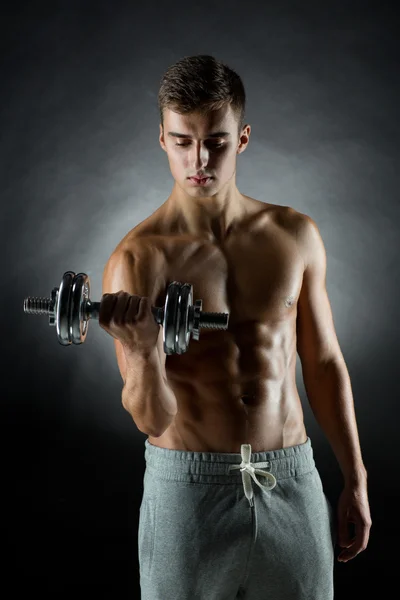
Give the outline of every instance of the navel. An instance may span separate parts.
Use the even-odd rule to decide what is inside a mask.
[[[243,394],[241,397],[242,402],[246,405],[250,403],[254,398],[254,396],[253,395]]]
[[[294,296],[288,296],[285,300],[285,306],[287,307],[291,307],[293,304],[295,299]]]

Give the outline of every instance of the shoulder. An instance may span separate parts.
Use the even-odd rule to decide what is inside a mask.
[[[266,223],[272,222],[295,242],[297,249],[304,261],[305,265],[309,262],[310,254],[318,250],[323,251],[323,245],[322,238],[317,223],[310,215],[301,212],[288,205],[271,204],[259,202],[261,209],[258,214],[268,217]]]
[[[319,256],[322,261],[326,260],[325,248],[320,231],[316,222],[310,215],[301,212],[289,206],[275,205],[273,210],[274,220],[279,227],[295,242],[298,251],[303,260],[305,268]]]
[[[288,234],[292,234],[296,237],[299,230],[304,231],[310,223],[314,223],[311,217],[304,213],[298,211],[292,207],[287,205],[273,204],[259,201],[260,210],[259,211],[260,214],[269,216],[276,224],[286,230]]]
[[[299,253],[303,256],[305,267],[316,260],[326,261],[326,255],[325,248],[321,233],[315,220],[310,215],[295,210],[295,209],[288,207],[287,218],[290,227],[295,239]]]

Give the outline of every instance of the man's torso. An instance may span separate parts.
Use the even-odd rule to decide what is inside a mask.
[[[191,339],[186,354],[166,356],[166,372],[168,383],[176,395],[178,412],[171,426],[158,438],[149,437],[149,442],[157,446],[171,449],[210,452],[240,452],[241,444],[251,444],[253,452],[272,450],[304,443],[307,439],[301,403],[295,380],[297,303],[302,285],[304,262],[296,242],[296,225],[300,213],[289,207],[269,204],[244,196],[246,212],[225,235],[210,231],[195,231],[182,219],[169,213],[165,204],[132,230],[121,243],[128,248],[131,241],[142,246],[147,258],[147,269],[152,256],[149,274],[158,290],[155,305],[164,306],[168,285],[172,280],[193,284],[193,301],[201,298],[203,312],[229,312],[228,330],[201,329],[199,341]]]

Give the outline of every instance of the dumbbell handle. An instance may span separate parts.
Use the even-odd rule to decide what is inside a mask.
[[[53,311],[52,302],[52,298],[45,298],[29,297],[24,300],[24,312],[28,314],[35,314],[50,315]],[[227,329],[229,318],[229,313],[215,313],[202,311],[200,314],[200,326],[204,328],[221,329]],[[99,320],[100,302],[93,302],[89,299],[84,302],[84,310],[86,317],[95,320]],[[162,325],[164,320],[164,307],[153,307],[152,305],[151,310],[158,324]]]
[[[229,314],[223,313],[201,312],[200,315],[200,325],[204,328],[225,329],[228,324]],[[89,299],[86,303],[86,314],[92,319],[99,319],[100,302],[91,302]],[[156,307],[152,306],[151,310],[158,324],[162,325],[164,320],[164,307]]]

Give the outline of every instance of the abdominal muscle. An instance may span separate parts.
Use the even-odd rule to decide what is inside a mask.
[[[178,412],[174,420],[165,432],[157,438],[149,436],[148,440],[153,445],[169,449],[202,452],[240,453],[242,444],[250,444],[253,452],[260,452],[284,448],[307,442],[302,406],[295,381],[295,355],[291,358],[290,365],[284,368],[278,368],[284,361],[278,358],[276,352],[270,363],[264,355],[264,360],[255,361],[261,373],[270,373],[271,377],[242,372],[232,376],[232,360],[229,367],[229,358],[217,361],[208,350],[201,357],[171,356],[167,358],[168,384],[174,392],[177,399]],[[223,371],[231,372],[229,377],[219,377]],[[251,352],[247,347],[246,354],[251,356]]]

